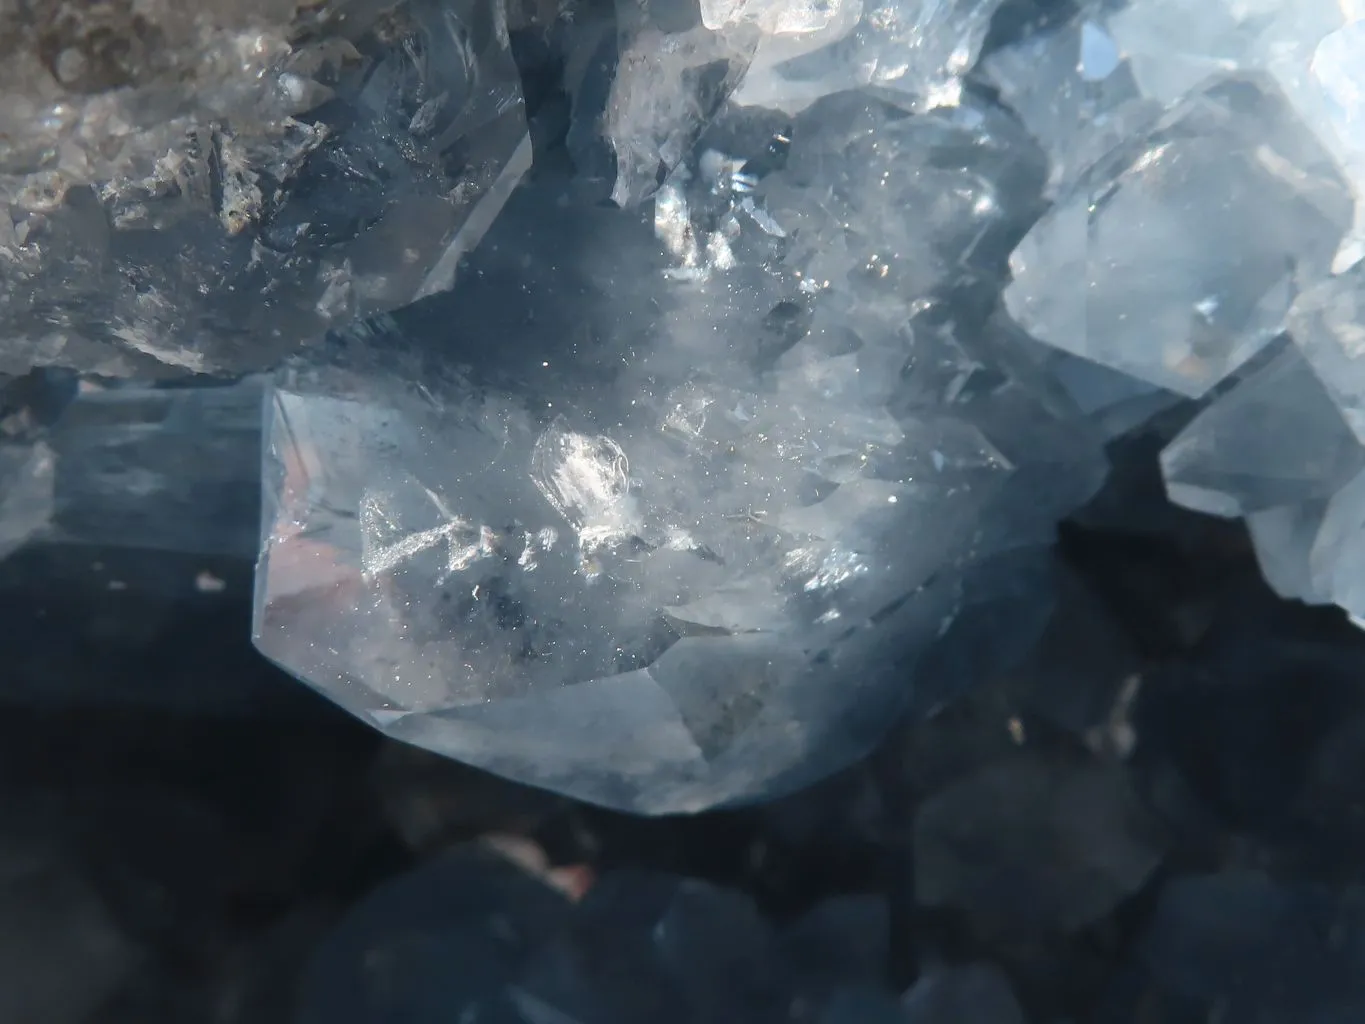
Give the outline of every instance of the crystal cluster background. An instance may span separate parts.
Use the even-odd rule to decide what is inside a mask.
[[[511,1024],[1139,1021],[1314,1024],[1364,1019],[1361,894],[1365,531],[1365,8],[1351,0],[108,0],[0,0],[0,623],[0,806],[12,808],[0,871],[0,1023],[505,1021]],[[257,653],[355,718],[327,717],[244,648]],[[207,888],[184,881],[178,843],[203,857]],[[45,921],[7,952],[4,919]],[[628,819],[721,810],[693,827]]]
[[[913,669],[976,606],[1001,603],[1044,558],[1054,523],[1093,494],[1104,476],[1103,446],[1134,401],[1141,416],[1180,396],[1207,404],[1162,455],[1173,498],[1204,511],[1246,517],[1269,581],[1286,596],[1355,608],[1361,453],[1353,353],[1360,242],[1354,216],[1365,160],[1359,113],[1361,22],[1334,1],[1205,4],[1174,39],[1179,4],[1089,4],[997,19],[999,2],[790,5],[647,3],[506,10],[481,1],[167,6],[28,4],[6,15],[6,108],[0,136],[3,368],[59,365],[103,378],[275,372],[265,392],[265,520],[257,573],[256,644],[268,657],[391,735],[518,779],[612,806],[656,812],[698,809],[793,790],[860,756],[905,707],[943,699]],[[138,534],[113,508],[91,512],[105,463],[109,506],[150,487],[183,513],[140,542],[207,552],[242,542],[230,525],[193,535],[251,475],[235,456],[257,439],[214,418],[253,401],[250,381],[227,390],[142,392],[90,384],[45,436],[5,447],[7,547],[38,531]],[[184,472],[169,440],[140,436],[156,431],[233,450]]]

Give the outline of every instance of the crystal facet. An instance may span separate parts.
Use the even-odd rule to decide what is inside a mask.
[[[1197,398],[1281,332],[1298,282],[1328,268],[1349,218],[1350,192],[1325,150],[1301,124],[1269,78],[1227,77],[1206,82],[1086,171],[1031,231],[1011,257],[1013,280],[1005,292],[1005,304],[1022,325],[1041,340],[1177,392]]]

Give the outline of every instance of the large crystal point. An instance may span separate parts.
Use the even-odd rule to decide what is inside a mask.
[[[1351,196],[1343,178],[1320,143],[1302,125],[1270,78],[1241,76],[1211,79],[1088,170],[1038,223],[1010,258],[1014,279],[1005,294],[1006,305],[1022,326],[1044,341],[1174,391],[1197,398],[1280,333],[1299,282],[1326,273],[1350,219]]]
[[[450,284],[458,257],[474,243],[530,161],[519,87],[500,4],[453,0],[184,3],[6,4],[0,14],[0,264],[0,372],[24,371],[31,363],[60,364],[109,375],[239,371],[268,365],[335,324],[397,307]]]
[[[880,160],[941,172],[960,194],[922,224],[918,253],[901,252],[877,197],[888,177],[808,158],[849,123],[812,120],[791,134],[791,171],[781,169],[784,132],[735,157],[707,147],[660,191],[652,216],[565,206],[548,184],[515,196],[453,290],[390,321],[351,331],[281,376],[268,405],[264,540],[257,572],[256,642],[268,656],[388,734],[523,781],[610,806],[652,813],[687,811],[774,795],[812,780],[864,752],[909,698],[913,666],[967,600],[980,605],[1009,578],[991,562],[1046,539],[1023,514],[1085,499],[1100,462],[1068,403],[1011,369],[992,330],[942,317],[934,330],[908,323],[914,298],[931,307],[935,284],[960,278],[983,231],[1014,214],[994,198],[997,181],[951,162],[981,126],[951,120],[899,138],[893,122]],[[782,217],[829,201],[838,182],[848,245],[888,259],[816,266],[826,255],[784,229]]]

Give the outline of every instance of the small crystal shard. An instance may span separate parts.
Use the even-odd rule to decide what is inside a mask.
[[[1327,595],[1359,622],[1365,622],[1365,470],[1344,485],[1328,502],[1310,552],[1311,592]]]
[[[1168,493],[1176,504],[1215,515],[1235,517],[1310,500],[1327,499],[1365,464],[1365,452],[1331,402],[1325,387],[1293,346],[1245,378],[1192,421],[1162,452],[1161,460]]]
[[[924,109],[956,103],[961,92],[960,79],[973,65],[1001,0],[836,0],[827,4],[778,3],[774,5],[758,2],[730,4],[731,17],[749,17],[763,27],[766,34],[749,72],[736,94],[736,102],[795,113],[827,95],[867,86],[886,87]]]
[[[1328,504],[1325,500],[1311,500],[1253,512],[1245,517],[1245,522],[1261,572],[1267,584],[1282,597],[1311,604],[1331,603],[1331,594],[1320,590],[1314,580],[1311,560],[1313,549],[1322,527]]]
[[[1280,332],[1299,283],[1326,272],[1350,219],[1351,194],[1324,147],[1303,127],[1271,79],[1244,76],[1210,79],[1086,172],[1029,233],[1010,258],[1014,279],[1004,294],[1010,313],[1032,334],[1049,343],[1185,395],[1197,397],[1256,353]]]
[[[56,458],[45,442],[37,441],[32,443],[0,443],[0,559],[22,546],[39,533],[50,523],[53,513]]]
[[[1355,225],[1337,257],[1336,270],[1356,263],[1365,250],[1365,176],[1365,136],[1359,116],[1361,89],[1365,82],[1365,24],[1352,4],[1331,0],[1303,0],[1290,4],[1273,0],[1215,0],[1192,9],[1179,0],[1142,0],[1122,6],[1107,19],[1108,28],[1126,57],[1141,94],[1164,104],[1174,102],[1207,78],[1231,70],[1264,72],[1272,77],[1300,119],[1332,155],[1356,191]]]
[[[121,386],[84,388],[32,445],[0,445],[0,549],[27,540],[250,559],[258,534],[261,383],[247,380],[239,385],[179,388]]]
[[[1328,279],[1300,295],[1290,313],[1288,326],[1299,348],[1316,373],[1355,435],[1365,444],[1365,265],[1358,265],[1344,274]]]

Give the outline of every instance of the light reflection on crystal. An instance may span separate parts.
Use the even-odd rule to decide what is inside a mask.
[[[636,301],[649,318],[644,331],[583,301],[557,316],[593,324],[598,363],[621,368],[541,405],[503,387],[476,386],[449,366],[415,397],[390,367],[405,341],[390,331],[378,345],[358,334],[348,343],[360,364],[305,366],[278,385],[267,469],[279,481],[302,449],[320,453],[319,487],[287,509],[289,487],[275,484],[266,522],[302,521],[298,535],[272,530],[261,560],[256,635],[261,650],[356,712],[410,710],[387,725],[393,735],[512,776],[604,803],[657,813],[741,801],[829,770],[873,738],[906,695],[894,647],[911,663],[951,623],[967,566],[989,581],[992,556],[1030,540],[982,523],[1021,502],[1036,510],[1075,499],[1039,494],[1021,438],[1035,425],[1064,421],[1022,389],[980,394],[948,415],[942,406],[892,407],[908,358],[965,360],[950,332],[913,337],[894,326],[895,289],[953,279],[992,221],[1015,215],[984,171],[931,161],[985,125],[1008,130],[985,116],[910,123],[873,105],[836,128],[869,143],[883,122],[905,140],[872,146],[873,166],[825,161],[825,140],[801,153],[800,125],[790,133],[794,171],[778,162],[734,189],[734,168],[752,165],[708,147],[669,181],[624,251],[595,249],[605,225],[591,219],[575,243],[612,268],[600,285],[606,311]],[[919,229],[914,263],[867,285],[853,258],[807,247],[838,223],[804,199],[811,173],[841,181],[843,224],[857,224],[876,254],[903,252],[885,206],[887,181],[906,194],[936,195],[939,180],[971,221]],[[389,519],[407,541],[384,539],[383,550],[414,551],[405,561],[330,583],[310,597],[271,578],[297,572],[291,548],[326,537],[332,565],[354,564],[361,542],[345,512],[382,490]],[[1078,494],[1090,490],[1099,453],[1071,426],[1077,449],[1059,459]],[[624,272],[652,251],[659,276],[618,296]],[[800,288],[818,262],[829,279],[812,311]],[[560,347],[553,365],[568,383],[583,369]],[[494,238],[487,275],[520,248]],[[525,214],[528,225],[567,215],[552,203]],[[842,320],[857,336],[844,346],[822,333]],[[724,238],[734,261],[719,258],[707,236]],[[636,743],[647,735],[654,750],[646,764]],[[537,263],[518,262],[518,276],[540,273]],[[743,203],[781,227],[770,233]],[[866,288],[865,306],[839,305]],[[997,174],[1018,174],[1018,165],[1002,159]],[[789,230],[791,216],[806,217],[800,236]],[[690,260],[700,274],[669,273]]]

